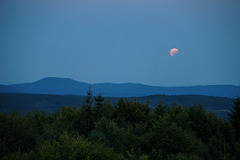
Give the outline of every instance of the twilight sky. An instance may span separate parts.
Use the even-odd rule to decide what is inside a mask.
[[[0,84],[9,84],[35,81],[45,77],[63,77],[89,83],[113,82],[118,83],[130,82],[164,86],[178,86],[224,84],[231,84],[240,85],[240,0],[234,0],[120,0],[0,0]],[[174,56],[170,56],[170,51],[174,47],[180,51]]]

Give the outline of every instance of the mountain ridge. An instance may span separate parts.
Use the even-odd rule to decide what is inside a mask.
[[[69,78],[47,77],[31,83],[26,83],[7,85],[0,85],[0,93],[9,92],[21,93],[44,94],[48,94],[71,95],[85,95],[89,87],[91,87],[94,95],[96,95],[100,93],[104,96],[113,97],[135,97],[153,95],[157,94],[168,95],[202,95],[222,97],[237,98],[235,97],[240,96],[240,86],[232,85],[207,85],[185,86],[172,87],[152,86],[139,83],[119,83],[119,84],[107,82],[108,83],[99,83],[91,84],[74,80]]]

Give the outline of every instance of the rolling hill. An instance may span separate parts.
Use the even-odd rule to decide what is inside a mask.
[[[178,87],[167,87],[153,86],[145,85],[137,83],[121,83],[123,84],[104,83],[90,84],[76,81],[68,78],[64,78],[48,77],[50,78],[45,78],[38,81],[32,83],[28,83],[8,85],[0,85],[0,93],[8,92],[19,93],[44,94],[72,95],[85,95],[87,90],[91,86],[94,95],[101,94],[106,97],[138,97],[158,94],[165,95],[202,95],[224,97],[235,98],[240,95],[240,86],[228,85],[208,85],[204,86],[198,85],[200,86]]]
[[[64,106],[72,106],[79,107],[83,104],[84,96],[68,95],[54,95],[40,94],[6,93],[0,93],[0,112],[4,112],[9,113],[14,110],[21,111],[19,112],[24,113],[38,109],[48,112],[52,112]],[[139,102],[146,104],[148,100],[150,101],[149,106],[153,109],[161,102],[171,107],[175,103],[180,104],[186,106],[192,106],[196,104],[202,104],[207,111],[211,111],[216,113],[220,117],[225,118],[227,117],[227,113],[231,108],[233,103],[233,99],[229,98],[219,97],[208,96],[196,95],[174,95],[170,96],[164,95],[150,95],[152,96],[136,97],[127,97],[126,99],[129,101],[133,101],[137,100]],[[105,97],[105,100],[109,100],[113,104],[117,104],[119,97]]]

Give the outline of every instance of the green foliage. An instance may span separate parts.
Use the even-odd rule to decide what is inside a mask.
[[[233,108],[230,112],[229,114],[228,112],[229,117],[229,121],[230,121],[235,131],[235,136],[237,140],[240,140],[240,97],[239,97],[232,103],[234,103]]]
[[[87,136],[94,127],[94,123],[93,110],[92,105],[94,98],[93,100],[91,88],[90,86],[88,92],[87,90],[87,94],[86,96],[83,104],[82,105],[82,109],[84,113],[84,115],[83,113],[85,120],[86,118],[86,121],[85,126],[86,124],[85,130],[86,128],[85,132],[85,136]]]
[[[126,127],[126,124],[129,124],[134,125],[138,123],[144,123],[148,121],[149,119],[149,115],[151,110],[148,105],[149,104],[143,104],[136,101],[134,102],[130,102],[126,99],[120,98],[117,104],[116,112],[117,116],[117,120],[121,125]]]
[[[54,139],[52,139],[41,144],[36,148],[34,152],[33,152],[22,154],[19,152],[17,152],[13,154],[6,157],[4,158],[13,159],[22,159],[29,160],[33,159],[40,160],[80,160],[78,159],[85,160],[120,160],[124,159],[122,155],[120,154],[115,153],[114,150],[106,147],[102,144],[96,143],[90,143],[86,140],[85,140],[81,137],[78,136],[74,137],[69,136],[68,132],[63,132],[58,138]]]
[[[108,102],[103,103],[103,104],[98,102],[98,104],[97,102],[94,108],[93,111],[94,118],[97,120],[99,120],[103,117],[109,118],[113,118],[115,113],[115,110],[111,103],[107,101]]]
[[[167,160],[203,160],[203,159],[193,154],[184,154],[180,153],[180,154],[173,155],[169,155],[167,156]]]
[[[112,159],[145,160],[201,160],[206,159],[213,160],[217,159],[222,160],[235,160],[240,159],[240,144],[238,135],[239,102],[239,98],[234,101],[233,109],[229,115],[230,121],[220,119],[212,112],[208,113],[201,105],[194,105],[189,108],[175,103],[171,106],[161,103],[153,110],[150,109],[149,103],[145,104],[141,103],[136,100],[132,102],[124,98],[120,98],[116,105],[112,105],[109,101],[105,101],[101,94],[93,99],[91,91],[89,91],[85,100],[80,108],[74,107],[63,107],[55,112],[47,115],[46,112],[36,110],[36,111],[22,115],[15,111],[10,114],[0,113],[0,159],[22,159],[26,160],[34,159],[39,160],[50,159],[68,159],[73,160],[77,159],[90,160]]]
[[[168,111],[169,107],[168,109],[168,105],[164,104],[164,102],[160,102],[154,110],[154,113],[157,115],[161,116],[165,115]]]
[[[123,129],[118,127],[117,124],[110,120],[107,120],[104,116],[100,121],[96,123],[95,128],[90,134],[89,136],[89,140],[92,142],[100,142],[106,144],[106,146],[107,146],[114,149],[117,152],[124,153],[127,149],[127,145],[129,136],[127,132]]]
[[[90,143],[82,138],[78,136],[74,137],[69,136],[68,132],[64,132],[58,139],[54,139],[49,141],[47,141],[40,145],[37,149],[37,154],[40,160],[41,159],[46,159],[51,160],[57,159],[61,160],[69,159],[67,160],[88,159],[98,159],[100,160],[109,159],[109,160],[113,158],[118,159],[123,159],[121,155],[116,154],[112,149],[108,148],[101,144],[95,143]]]
[[[13,113],[9,115],[2,113],[0,115],[0,137],[1,147],[2,147],[0,155],[1,157],[9,153],[15,152],[17,151],[26,152],[33,148],[37,142],[38,133],[38,129],[36,123],[35,124],[31,115],[27,114],[25,116],[21,116],[18,112],[13,112]]]
[[[167,115],[169,116],[164,116],[169,119],[167,120],[173,122],[177,124],[177,126],[181,127],[182,129],[186,129],[186,130],[190,128],[192,122],[190,120],[189,113],[189,109],[186,107],[179,105],[178,106],[175,102],[172,107],[169,110],[168,114]]]
[[[165,155],[183,153],[189,153],[198,155],[203,156],[206,154],[204,148],[204,144],[195,137],[181,128],[176,123],[167,121],[166,118],[163,118],[154,125],[150,134],[150,139],[149,139],[153,150],[156,148],[161,150],[164,156]]]
[[[96,101],[96,106],[101,107],[103,102],[104,102],[104,99],[100,93],[97,97],[94,97],[95,103]]]

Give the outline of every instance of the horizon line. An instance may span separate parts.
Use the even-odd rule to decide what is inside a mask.
[[[85,83],[90,85],[103,84],[114,84],[118,85],[125,84],[136,84],[148,86],[157,87],[186,87],[203,86],[240,86],[240,83],[239,85],[235,84],[198,84],[182,85],[168,85],[166,84],[158,85],[155,83],[154,85],[153,83],[151,84],[142,83],[138,82],[129,82],[131,81],[125,82],[119,82],[121,83],[117,82],[118,83],[114,82],[108,82],[110,81],[102,82],[98,82],[92,83],[92,81],[88,82],[90,83],[87,82],[76,80],[72,78],[66,77],[60,77],[50,76],[48,77],[42,78],[34,81],[28,82],[20,82],[10,83],[0,84],[1,85],[8,86],[13,85],[26,84],[33,83],[46,79],[54,78],[59,79],[66,79],[74,81],[81,83]]]

